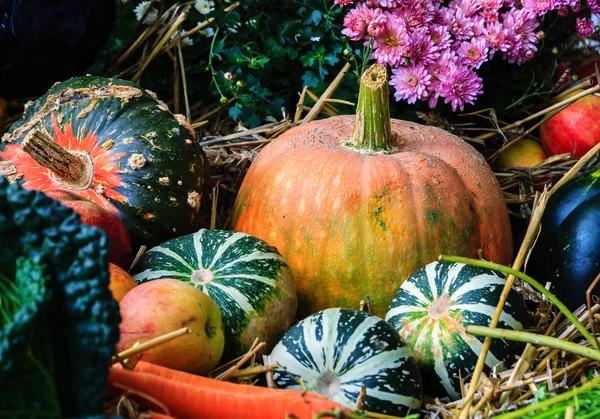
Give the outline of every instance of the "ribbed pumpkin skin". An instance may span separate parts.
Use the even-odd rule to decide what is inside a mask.
[[[465,328],[470,325],[489,326],[506,281],[503,275],[494,271],[458,263],[432,262],[412,274],[402,285],[393,300],[385,320],[393,326],[411,349],[420,366],[427,395],[433,397],[449,396],[455,400],[460,398],[460,377],[464,378],[473,373],[485,338],[467,334]],[[486,358],[486,372],[493,368],[500,372],[517,360],[524,348],[523,344],[495,339]],[[521,330],[528,326],[528,317],[524,303],[515,291],[511,291],[500,317],[498,327],[516,330]]]
[[[11,162],[17,173],[6,172],[19,180],[24,188],[46,191],[62,188],[48,176],[48,170],[40,165],[21,149],[20,144],[29,130],[36,129],[46,133],[65,149],[88,153],[94,161],[94,180],[88,189],[68,189],[118,214],[124,221],[131,236],[134,253],[142,244],[150,247],[170,238],[192,232],[194,220],[199,209],[204,182],[208,180],[208,163],[202,149],[196,142],[190,126],[182,117],[173,115],[164,104],[155,98],[151,93],[128,81],[97,77],[85,76],[71,79],[55,85],[43,96],[31,104],[22,118],[12,125],[0,144],[0,160]],[[0,173],[8,168],[0,166]]]
[[[297,298],[294,280],[289,268],[279,253],[265,242],[244,233],[230,231],[202,229],[198,232],[167,241],[145,253],[133,269],[133,278],[139,283],[160,279],[171,278],[186,282],[209,295],[218,304],[222,317],[226,339],[224,361],[245,354],[256,338],[266,343],[266,350],[270,350],[294,323],[297,306]],[[208,280],[202,280],[201,273],[208,275]]]
[[[299,293],[299,313],[301,317],[328,307],[357,307],[361,299],[369,295],[372,313],[383,317],[402,281],[415,270],[436,259],[441,253],[476,257],[478,248],[482,248],[484,259],[506,264],[512,259],[512,239],[507,209],[497,180],[483,157],[464,141],[440,129],[392,119],[393,144],[398,151],[385,155],[366,155],[338,144],[350,137],[355,116],[339,116],[305,124],[287,132],[263,149],[251,166],[243,182],[234,207],[232,228],[258,237],[278,248],[292,269]]]
[[[422,385],[419,370],[411,351],[392,327],[380,318],[357,310],[332,308],[314,314],[301,321],[288,331],[272,351],[270,361],[284,368],[273,371],[273,379],[277,387],[297,390],[302,389],[298,381],[302,379],[307,391],[327,397],[351,409],[355,409],[362,385],[366,387],[365,411],[401,416],[418,411],[421,405]]]

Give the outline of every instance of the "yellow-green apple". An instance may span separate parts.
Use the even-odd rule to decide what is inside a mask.
[[[129,269],[132,259],[132,250],[129,233],[122,220],[114,213],[101,207],[90,200],[66,190],[56,190],[45,192],[49,197],[58,201],[63,205],[72,209],[80,215],[81,222],[87,225],[97,226],[105,231],[112,244],[109,261],[125,269]]]
[[[128,272],[113,263],[109,263],[109,273],[110,277],[109,288],[112,294],[114,299],[118,302],[120,302],[127,292],[128,292],[136,286],[136,282]]]
[[[120,311],[122,319],[120,326],[120,340],[117,346],[119,352],[130,348],[137,342],[141,343],[184,327],[190,328],[192,332],[142,353],[142,360],[174,369],[197,374],[206,374],[217,366],[223,353],[225,340],[221,314],[218,306],[209,296],[188,283],[174,279],[161,279],[147,282],[138,285],[126,294],[120,303]]]
[[[496,161],[496,166],[500,168],[532,167],[547,159],[547,155],[544,149],[540,143],[532,139],[527,138],[523,138],[505,149],[498,157]]]
[[[581,157],[594,146],[600,142],[600,97],[590,94],[570,105],[542,124],[539,130],[539,136],[541,141],[549,155],[563,154],[566,153],[575,158]],[[564,95],[558,98],[557,101],[566,99],[571,96],[582,92],[584,90],[579,89],[568,95]]]

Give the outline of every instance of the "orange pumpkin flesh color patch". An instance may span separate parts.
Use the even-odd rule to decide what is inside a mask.
[[[247,173],[234,206],[232,228],[258,237],[278,248],[292,269],[298,288],[300,318],[329,307],[358,307],[360,300],[369,297],[373,314],[383,317],[400,285],[409,274],[437,258],[441,253],[476,257],[478,249],[482,249],[484,259],[508,265],[512,258],[512,237],[507,209],[498,182],[483,156],[463,140],[441,129],[398,120],[391,120],[391,136],[382,135],[385,149],[376,153],[363,145],[371,143],[371,149],[382,145],[380,138],[362,140],[362,149],[344,145],[359,130],[366,136],[376,131],[375,138],[387,129],[375,126],[382,123],[381,115],[389,115],[387,74],[382,82],[366,75],[370,71],[386,72],[375,64],[362,77],[357,116],[338,116],[303,124],[285,133],[262,150]]]

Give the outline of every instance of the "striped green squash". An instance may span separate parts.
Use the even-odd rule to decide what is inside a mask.
[[[411,348],[420,366],[427,394],[434,397],[450,396],[453,400],[460,398],[460,377],[464,379],[473,372],[482,347],[483,338],[467,334],[464,328],[469,325],[489,326],[506,280],[502,273],[459,263],[433,262],[416,271],[404,281],[394,298],[385,319],[396,329]],[[486,370],[502,371],[515,361],[524,348],[521,344],[494,339],[485,362]],[[528,325],[528,317],[524,303],[516,292],[511,291],[501,314],[498,327],[517,330],[522,329]]]
[[[365,410],[385,414],[402,416],[421,407],[421,378],[417,364],[410,350],[391,326],[380,318],[361,311],[344,308],[333,308],[318,312],[304,319],[288,331],[272,351],[270,361],[283,367],[274,371],[273,378],[277,388],[300,389],[299,380],[303,382],[307,391],[327,397],[349,408],[354,409],[363,384],[366,390]]]
[[[247,351],[256,338],[267,343],[267,350],[273,347],[281,337],[294,323],[297,306],[297,296],[293,277],[286,263],[276,249],[263,241],[247,234],[231,231],[202,229],[195,233],[183,236],[167,241],[145,253],[133,269],[133,276],[137,283],[166,278],[173,278],[190,283],[210,296],[220,308],[226,336],[226,348],[223,360],[237,356]]]

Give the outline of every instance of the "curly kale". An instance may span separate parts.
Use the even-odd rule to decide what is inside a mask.
[[[118,339],[120,317],[118,307],[109,290],[108,257],[111,244],[102,230],[81,224],[78,214],[37,191],[28,191],[0,177],[0,417],[23,418],[69,418],[101,414],[107,393],[108,364]]]

